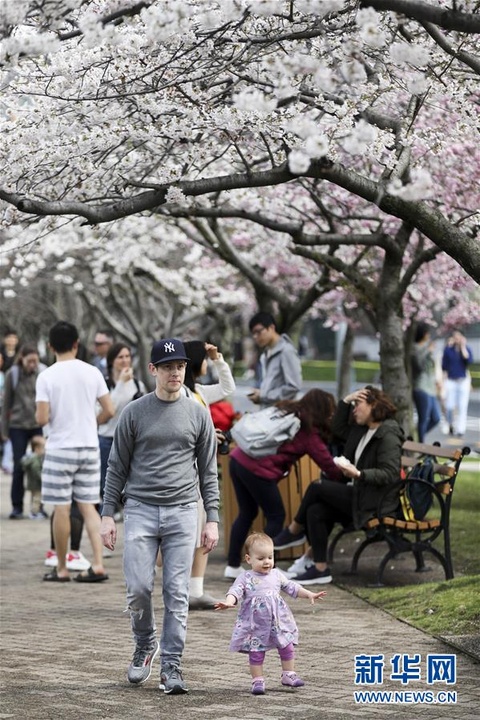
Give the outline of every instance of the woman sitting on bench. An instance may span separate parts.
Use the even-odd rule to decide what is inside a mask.
[[[393,488],[391,493],[385,492],[389,484],[396,484],[400,476],[403,431],[394,418],[396,408],[388,396],[381,390],[368,386],[346,396],[338,405],[332,423],[332,433],[344,443],[344,457],[335,459],[344,476],[343,481],[322,480],[311,484],[306,491],[294,520],[274,538],[274,548],[279,550],[304,543],[306,534],[312,549],[313,563],[293,579],[303,585],[324,584],[333,581],[327,564],[328,537],[337,521],[346,526],[353,523],[358,530],[376,513],[380,497],[384,513],[395,512],[399,501],[399,488]]]

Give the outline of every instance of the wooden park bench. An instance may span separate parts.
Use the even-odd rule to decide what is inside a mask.
[[[375,543],[383,542],[387,543],[387,553],[381,558],[376,574],[375,585],[381,586],[385,569],[390,560],[404,553],[412,553],[416,562],[416,571],[420,572],[425,570],[424,553],[430,553],[439,561],[443,568],[447,580],[454,577],[451,553],[450,536],[450,511],[455,483],[460,466],[464,456],[470,454],[470,448],[457,449],[442,447],[438,444],[423,444],[407,440],[402,447],[402,478],[399,482],[400,493],[405,493],[410,483],[422,483],[431,490],[432,505],[424,518],[412,520],[406,520],[400,507],[396,515],[386,515],[382,513],[380,500],[377,516],[368,521],[363,528],[365,538],[354,554],[351,564],[350,572],[356,574],[360,557],[366,548]],[[414,467],[425,457],[433,458],[434,478],[433,486],[423,480],[409,478]],[[340,529],[330,543],[328,551],[328,563],[333,562],[335,549],[340,539],[346,534],[354,531],[353,525]],[[433,545],[438,538],[438,543]]]

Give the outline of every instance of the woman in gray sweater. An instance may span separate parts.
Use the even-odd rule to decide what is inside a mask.
[[[11,439],[13,455],[13,467],[11,491],[12,510],[10,514],[10,519],[18,519],[23,517],[24,480],[24,474],[21,461],[33,436],[42,435],[42,431],[35,419],[35,387],[38,374],[46,366],[40,365],[38,350],[34,345],[26,344],[20,350],[14,363],[5,376],[4,396],[2,410],[2,437],[4,441]]]

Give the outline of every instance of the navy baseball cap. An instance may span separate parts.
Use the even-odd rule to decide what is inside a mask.
[[[168,339],[161,339],[153,344],[151,352],[151,364],[156,365],[177,360],[188,361],[183,343],[182,341],[176,338],[170,338]]]

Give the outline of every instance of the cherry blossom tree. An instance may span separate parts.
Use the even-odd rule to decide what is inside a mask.
[[[202,337],[211,336],[226,315],[239,305],[248,305],[249,296],[231,270],[227,275],[224,265],[190,241],[181,231],[173,227],[167,228],[150,218],[149,226],[136,224],[134,218],[127,218],[111,226],[101,226],[93,231],[76,221],[66,223],[61,230],[47,231],[41,242],[34,242],[45,219],[25,229],[20,249],[16,238],[3,242],[0,264],[0,284],[4,297],[2,309],[8,314],[9,307],[18,307],[18,298],[27,309],[37,298],[38,306],[32,318],[45,333],[51,323],[59,317],[69,317],[83,332],[84,342],[100,326],[110,328],[117,339],[136,347],[139,370],[146,372],[152,339],[162,336],[180,335],[196,337],[201,327]],[[57,288],[65,289],[58,302]]]
[[[302,287],[300,274],[294,291],[306,300],[314,289],[320,296],[310,308],[314,313],[320,306],[332,325],[345,318],[354,325],[358,307],[367,313],[380,338],[380,353],[383,385],[396,401],[402,411],[407,417],[409,405],[409,382],[404,349],[404,330],[420,318],[444,329],[453,321],[466,323],[480,314],[480,289],[452,260],[410,226],[387,217],[381,218],[357,198],[353,203],[351,197],[337,189],[329,196],[306,182],[302,193],[298,186],[292,186],[277,199],[271,190],[264,199],[264,208],[248,209],[248,201],[244,199],[243,207],[226,206],[190,209],[188,216],[182,208],[164,209],[165,215],[186,217],[183,223],[192,223],[192,216],[203,217],[203,236],[208,239],[210,248],[236,267],[241,267],[236,258],[241,247],[243,253],[255,258],[256,267],[260,268],[263,279],[272,286],[270,297],[275,298],[278,309],[282,307],[279,290],[283,290],[283,303],[289,305],[288,282],[274,282],[287,265],[281,255],[273,265],[273,258],[265,252],[266,243],[260,239],[265,228],[291,238],[276,247],[288,247],[293,255],[306,258],[316,265],[319,282],[307,292]],[[249,222],[251,229],[248,233],[234,225],[232,219]],[[297,270],[290,259],[289,275],[290,281]],[[339,390],[339,396],[347,390],[342,384]],[[305,266],[306,274],[311,273],[313,267]],[[278,221],[281,202],[283,219]],[[288,311],[281,318],[293,318]],[[291,303],[294,312],[300,305]]]
[[[477,145],[475,133],[478,16],[473,11],[477,2],[464,2],[460,9],[449,10],[447,3],[393,2],[376,6],[406,14],[378,13],[370,2],[359,11],[356,3],[342,0],[226,0],[222,2],[156,0],[152,2],[52,0],[41,3],[8,3],[4,19],[3,57],[5,133],[10,139],[3,152],[11,172],[3,180],[0,196],[23,212],[39,215],[79,215],[94,225],[152,209],[181,195],[192,198],[236,188],[283,184],[303,175],[336,183],[415,227],[450,254],[478,281],[479,249],[474,233],[476,205],[459,209],[453,218],[446,215],[441,197],[431,201],[430,160],[449,151],[451,137],[431,141],[432,126],[420,120],[430,109],[448,106],[459,143]]]
[[[140,347],[141,367],[146,366],[151,338],[161,334],[195,334],[195,319],[202,318],[202,330],[208,332],[204,320],[209,304],[218,307],[215,323],[225,319],[224,330],[231,329],[229,309],[241,305],[248,314],[254,307],[236,290],[246,278],[252,285],[258,306],[274,311],[286,331],[307,312],[326,315],[333,326],[347,315],[354,324],[357,307],[367,314],[381,337],[382,383],[399,405],[403,416],[408,417],[408,384],[403,351],[403,330],[417,317],[435,322],[439,312],[446,316],[453,302],[457,322],[480,314],[480,297],[475,301],[473,284],[454,262],[431,244],[390,218],[381,220],[337,190],[333,196],[319,198],[312,188],[290,187],[290,194],[276,198],[272,189],[264,199],[264,206],[254,211],[246,196],[242,201],[247,210],[222,207],[197,208],[183,219],[183,210],[171,207],[141,236],[131,218],[112,226],[113,234],[95,232],[93,238],[87,228],[71,226],[69,233],[50,233],[46,243],[33,245],[39,254],[17,258],[2,284],[13,292],[48,273],[54,283],[65,283],[81,294],[90,309],[121,338]],[[278,222],[279,204],[283,205],[284,221]],[[442,293],[438,293],[438,277],[442,277]],[[224,261],[237,272],[226,271]],[[214,253],[224,262],[213,262]],[[161,292],[152,289],[152,278]],[[181,258],[184,268],[174,265]]]
[[[355,251],[345,221],[330,250],[315,252],[313,244],[294,243],[295,252],[316,263],[322,255],[322,282],[353,283],[357,296],[366,291],[371,275],[356,287],[355,264],[365,272],[365,256],[371,261],[373,243],[386,262],[376,269],[395,295],[391,278],[397,277],[404,298],[409,274],[403,263],[410,239],[427,253],[435,253],[429,242],[449,255],[477,282],[480,278],[480,249],[478,241],[479,176],[478,121],[478,2],[469,0],[451,8],[447,2],[425,3],[401,0],[356,3],[345,0],[235,0],[211,1],[46,0],[38,4],[27,1],[7,4],[0,57],[2,64],[2,136],[8,139],[0,150],[3,171],[0,189],[9,237],[19,238],[26,224],[42,233],[59,231],[68,216],[78,217],[94,228],[134,216],[140,228],[153,215],[178,213],[186,217],[226,207],[251,212],[275,195],[277,232],[292,223],[292,214],[282,212],[282,197],[289,198],[291,187],[315,188],[317,214],[312,223],[323,223],[321,201],[330,188],[337,188],[345,206],[361,199],[369,220],[355,229],[363,238]],[[386,348],[402,323],[402,312],[397,301],[395,327],[382,340]],[[210,216],[207,231],[219,235],[218,217]],[[311,297],[328,289],[310,283]],[[390,266],[395,251],[403,259]],[[388,222],[387,235],[375,237]],[[197,223],[195,233],[208,232]]]

